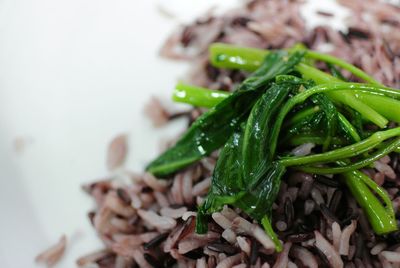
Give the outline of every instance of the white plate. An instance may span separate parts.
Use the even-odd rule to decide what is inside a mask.
[[[69,240],[66,255],[58,267],[74,267],[76,258],[83,254],[102,248],[86,216],[93,203],[79,188],[82,184],[107,175],[104,163],[107,144],[118,133],[128,133],[130,140],[130,154],[126,166],[133,170],[140,171],[145,163],[156,155],[159,138],[165,135],[170,137],[183,127],[179,122],[160,131],[153,128],[150,123],[142,114],[143,105],[151,95],[158,95],[167,100],[178,77],[184,74],[185,65],[158,59],[157,52],[162,42],[180,20],[190,20],[216,3],[225,7],[235,5],[237,1],[229,0],[163,0],[130,0],[60,0],[2,0],[0,4],[0,209],[0,262],[2,267],[34,267],[33,260],[37,253],[55,242],[65,233]],[[171,20],[160,14],[160,8],[165,11],[175,13],[179,20]],[[309,18],[317,3],[326,1],[313,1],[304,11]],[[331,4],[325,4],[325,9],[331,11],[335,9]]]

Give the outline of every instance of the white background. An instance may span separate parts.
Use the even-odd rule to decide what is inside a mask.
[[[144,164],[155,155],[158,142],[162,135],[172,136],[179,128],[179,122],[161,131],[156,131],[142,113],[144,103],[153,95],[158,95],[167,100],[177,79],[183,74],[187,66],[162,60],[157,57],[157,52],[163,41],[182,20],[190,20],[213,4],[228,6],[236,4],[234,0],[141,0],[35,0],[0,0],[0,221],[0,267],[35,267],[32,260],[38,252],[57,241],[63,233],[70,239],[66,255],[58,267],[75,267],[74,261],[80,255],[101,248],[100,244],[90,226],[86,215],[92,206],[92,201],[80,190],[80,185],[107,175],[104,163],[107,144],[111,138],[120,133],[129,133],[130,153],[126,166],[139,172]],[[161,15],[160,6],[174,13],[179,19],[172,19]],[[26,144],[16,151],[15,142]],[[329,4],[324,10],[333,11]],[[306,13],[312,13],[307,7]]]

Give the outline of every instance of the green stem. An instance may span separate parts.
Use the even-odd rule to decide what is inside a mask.
[[[345,104],[357,111],[365,118],[369,120],[383,129],[387,124],[388,120],[386,119],[373,109],[372,108],[356,98],[354,93],[343,91],[345,92],[331,92],[327,93],[328,97],[337,102]],[[304,78],[314,80],[318,84],[326,84],[334,82],[339,82],[343,83],[342,81],[328,74],[310,66],[303,64],[298,64],[296,68],[299,72],[301,72]],[[349,86],[354,83],[348,83]]]
[[[301,121],[307,117],[314,114],[319,111],[320,111],[320,107],[319,106],[316,106],[312,107],[307,107],[302,110],[298,112],[292,117],[287,121],[286,125],[292,125],[297,123]]]
[[[270,52],[267,50],[243,47],[220,43],[213,43],[209,49],[212,64],[218,67],[238,69],[244,69],[248,71],[253,71],[258,68],[264,57]],[[380,83],[357,67],[333,56],[309,50],[303,49],[307,51],[305,57],[309,59],[313,59],[336,65],[351,72],[354,75],[372,84],[381,85]],[[294,48],[294,50],[298,50],[298,48]]]
[[[295,166],[311,164],[324,163],[336,161],[347,158],[353,157],[360,154],[368,151],[374,148],[378,145],[385,140],[393,137],[400,136],[400,127],[388,130],[376,132],[368,138],[361,141],[357,143],[353,144],[334,150],[325,153],[306,156],[301,156],[284,158],[280,160],[280,163],[287,167],[291,166]]]
[[[244,69],[250,71],[252,71],[258,68],[264,58],[269,52],[265,50],[241,47],[217,43],[210,46],[210,60],[214,66],[223,68],[240,69]],[[357,111],[370,121],[382,128],[385,127],[388,121],[373,109],[355,98],[354,94],[342,92],[342,94],[337,94],[333,92],[329,96],[335,101],[341,102],[351,107]],[[317,69],[302,63],[300,63],[295,68],[307,78],[313,79],[317,83],[337,82],[341,80],[332,76]],[[356,71],[355,75],[362,73],[364,78],[369,76],[354,66],[348,71]],[[327,55],[326,59],[331,60],[332,56]],[[334,58],[341,64],[341,60]],[[313,55],[321,55],[310,53]]]
[[[217,67],[223,68],[234,69],[242,69],[248,71],[255,71],[259,67],[269,51],[254,48],[242,47],[220,43],[214,43],[209,47],[210,57],[211,64]]]
[[[363,182],[374,192],[379,196],[384,203],[386,208],[386,210],[391,218],[395,219],[395,213],[392,202],[389,195],[388,194],[385,189],[384,189],[368,176],[362,172],[358,171],[359,173],[358,175]]]
[[[358,133],[354,126],[350,123],[344,115],[340,113],[338,113],[339,122],[340,122],[343,128],[348,135],[356,142],[362,141],[361,140],[361,138]]]
[[[194,106],[204,107],[209,108],[213,107],[231,94],[224,91],[212,90],[205,88],[189,85],[181,83],[178,83],[173,93],[172,97],[174,101],[184,103],[190,104]]]
[[[303,135],[298,135],[291,137],[288,139],[283,139],[283,141],[288,140],[290,146],[297,146],[301,145],[305,143],[312,143],[316,144],[321,145],[325,142],[326,138],[320,135],[312,134],[301,134]],[[342,145],[346,142],[345,141],[337,137],[332,137],[332,141],[331,141],[333,145]],[[284,144],[284,142],[281,143]]]
[[[270,221],[267,216],[264,216],[262,219],[261,223],[266,233],[271,239],[274,242],[275,246],[277,252],[281,252],[283,248],[281,243],[273,229],[271,225]]]
[[[400,139],[396,139],[396,140],[378,151],[367,158],[361,160],[355,163],[339,167],[315,167],[305,166],[295,167],[295,169],[303,171],[308,173],[319,174],[337,174],[346,172],[360,169],[367,166],[371,164],[392,152],[396,150],[400,144]]]
[[[330,63],[326,63],[327,66],[330,72],[334,77],[346,82],[348,81],[336,67],[335,65],[334,67],[334,65]]]
[[[355,85],[347,83],[335,83],[330,85],[322,85],[316,86],[300,93],[291,98],[282,108],[280,113],[278,115],[273,129],[271,134],[272,136],[272,143],[270,146],[272,150],[276,149],[278,137],[284,120],[287,114],[297,105],[303,102],[312,95],[320,93],[324,93],[334,91],[346,90],[351,86],[353,90],[365,90],[366,87],[372,92],[377,92],[381,89],[376,89],[369,85],[357,84]]]
[[[356,97],[361,101],[367,105],[372,106],[373,106],[375,110],[386,118],[390,120],[395,122],[400,123],[400,114],[399,110],[400,106],[400,101],[392,98],[370,94],[364,94],[366,93],[362,94],[356,94]]]
[[[342,174],[345,179],[345,182],[358,203],[364,211],[374,231],[379,235],[380,235],[395,231],[398,229],[396,220],[394,216],[393,208],[390,202],[390,200],[382,189],[366,175],[359,171],[353,171]],[[369,189],[375,190],[387,205],[386,210]]]
[[[306,57],[332,64],[336,65],[350,72],[354,75],[372,84],[378,85],[382,86],[382,84],[377,81],[372,77],[367,74],[360,69],[351,64],[350,64],[345,61],[330,55],[325,54],[310,50],[307,50],[307,52]]]

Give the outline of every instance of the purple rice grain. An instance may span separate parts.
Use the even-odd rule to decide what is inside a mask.
[[[328,17],[332,17],[335,15],[329,12],[323,11],[318,10],[317,13],[318,14],[322,16]]]
[[[348,30],[347,37],[351,38],[362,39],[366,39],[366,40],[370,38],[370,34],[366,31],[362,29],[353,27],[349,27]]]
[[[322,262],[323,267],[330,267],[330,265],[329,261],[326,256],[319,248],[315,247],[314,246],[313,250],[318,256]]]
[[[186,26],[183,30],[182,32],[181,39],[180,41],[183,47],[188,47],[194,38],[195,37],[194,33],[193,28],[192,26]]]
[[[304,242],[313,238],[314,238],[314,233],[312,232],[308,232],[310,233],[299,233],[290,235],[285,238],[290,242],[295,243],[299,243]]]
[[[233,25],[231,26],[239,26],[246,27],[249,22],[252,21],[251,19],[247,17],[246,17],[241,16],[237,17],[233,19],[231,24]]]
[[[286,221],[287,227],[288,228],[290,229],[293,223],[294,215],[295,217],[294,212],[295,214],[292,201],[290,197],[286,197],[284,205],[284,209]]]
[[[147,250],[154,248],[158,246],[164,241],[166,240],[169,234],[170,233],[162,233],[143,245],[143,247],[146,251]]]
[[[320,207],[320,208],[321,213],[324,217],[329,223],[330,226],[333,222],[338,222],[339,224],[339,221],[337,217],[335,215],[325,204],[321,204]]]
[[[356,210],[356,212],[353,212],[342,220],[340,222],[341,226],[346,226],[350,224],[352,220],[358,220],[358,219],[360,215],[360,212],[359,214]]]
[[[182,239],[194,231],[195,225],[195,221],[193,215],[191,218],[190,216],[186,222],[185,222],[183,231],[182,232],[180,235],[178,240],[180,240]]]
[[[212,81],[216,81],[220,74],[220,70],[216,68],[209,63],[207,63],[205,67],[205,71],[208,78]]]
[[[221,243],[211,243],[206,247],[209,249],[216,252],[220,253],[224,253],[230,256],[235,254],[239,252],[238,251],[236,247],[229,245],[231,244]]]
[[[326,236],[327,223],[325,219],[323,218],[325,217],[320,217],[319,222],[319,229],[320,233],[324,236]]]
[[[96,264],[100,266],[101,267],[110,267],[115,264],[116,255],[114,254],[107,254],[100,259],[96,261]]]
[[[122,188],[118,188],[116,191],[119,198],[124,204],[129,205],[130,205],[132,201],[131,198],[127,192]]]
[[[362,235],[358,233],[357,232],[355,245],[356,247],[356,251],[354,255],[355,258],[362,258],[363,254],[363,251],[366,250],[364,244],[364,239]]]
[[[92,211],[88,213],[88,217],[92,225],[93,227],[94,225],[94,218],[96,214],[96,212]]]
[[[389,60],[393,61],[396,56],[390,46],[390,45],[387,40],[383,38],[383,45],[384,51],[386,55],[389,59]]]
[[[147,253],[144,253],[143,256],[147,263],[151,265],[154,268],[156,268],[163,267],[163,263],[161,262],[152,255]]]
[[[316,182],[320,183],[327,186],[338,188],[340,186],[340,182],[336,179],[332,179],[325,176],[320,175],[316,175],[314,178]]]
[[[141,192],[144,193],[152,193],[153,191],[153,189],[151,187],[147,186],[146,186],[142,188]]]
[[[186,111],[184,112],[180,112],[170,113],[168,116],[168,120],[173,120],[184,117],[189,117],[190,115],[190,111]]]
[[[362,259],[365,265],[367,263],[370,264],[372,263],[371,258],[371,256],[369,250],[363,250],[363,255],[361,259]]]
[[[176,263],[176,258],[175,260],[172,256],[168,255],[167,255],[163,261],[163,266],[161,267],[170,268],[168,267],[173,267]]]
[[[204,255],[203,248],[199,248],[195,249],[184,254],[182,255],[190,259],[195,260],[202,258]]]
[[[257,261],[258,255],[259,255],[258,252],[260,248],[260,245],[255,239],[251,238],[251,249],[249,259],[249,261],[251,265],[255,265]]]
[[[208,261],[207,260],[208,267],[215,267],[217,264],[217,260],[215,256],[209,256]]]
[[[204,17],[196,19],[195,22],[196,25],[202,25],[212,23],[210,22],[214,21],[215,18],[211,16],[206,16],[208,17]]]
[[[395,244],[385,249],[387,251],[396,251],[400,248],[400,244]]]
[[[299,227],[301,231],[308,232],[314,231],[317,227],[319,223],[318,218],[320,217],[318,216],[317,216],[313,213],[303,219],[303,222],[299,224]]]
[[[357,257],[354,261],[355,266],[358,268],[365,268],[364,263],[358,258]]]
[[[341,190],[337,189],[332,196],[331,200],[330,200],[328,208],[332,213],[336,213],[338,207],[342,197],[342,193],[343,194]]]

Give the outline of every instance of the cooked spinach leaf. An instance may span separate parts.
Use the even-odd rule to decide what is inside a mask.
[[[241,122],[247,119],[248,114],[254,104],[270,83],[277,75],[290,73],[294,67],[303,57],[303,53],[300,52],[289,55],[285,52],[280,51],[268,54],[260,68],[256,71],[239,86],[235,92],[197,119],[187,131],[174,146],[166,151],[147,166],[146,170],[157,176],[165,176],[185,167],[195,162],[219,148],[223,146]]]
[[[315,104],[319,106],[321,110],[324,115],[325,132],[326,136],[325,140],[323,144],[323,151],[324,151],[328,150],[331,144],[331,140],[335,135],[337,130],[338,120],[338,112],[335,105],[333,103],[326,95],[322,94],[317,94],[313,96],[312,95],[311,99]]]
[[[243,149],[242,148],[243,158],[243,177],[249,177],[255,170],[259,169],[259,165],[264,165],[265,161],[270,162],[273,160],[275,152],[270,150],[268,145],[270,141],[270,136],[269,134],[275,121],[275,117],[284,103],[285,103],[288,96],[293,87],[298,87],[298,85],[285,82],[272,85],[262,96],[254,106],[248,118],[244,134]]]

